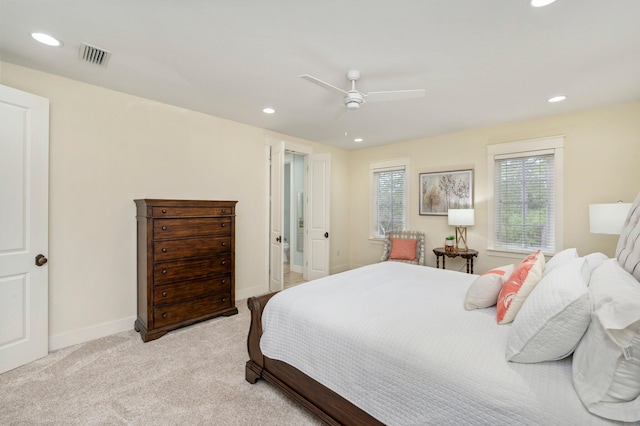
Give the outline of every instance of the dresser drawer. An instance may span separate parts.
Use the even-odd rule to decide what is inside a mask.
[[[218,276],[163,285],[154,287],[154,305],[159,305],[177,302],[209,294],[220,292],[229,291],[231,286],[231,274],[226,274]]]
[[[154,220],[153,229],[154,240],[165,239],[189,237],[210,236],[227,236],[231,235],[231,227],[232,221],[230,217],[216,217],[214,218],[197,218],[175,219],[160,219]]]
[[[206,238],[196,238],[176,240],[167,240],[155,241],[153,244],[155,262],[182,258],[201,257],[229,253],[231,248],[231,237],[208,237]]]
[[[191,217],[214,216],[226,216],[235,214],[234,207],[153,207],[152,211],[155,218],[170,217]]]
[[[230,293],[226,292],[187,301],[154,308],[154,327],[162,327],[213,313],[217,310],[232,307]]]
[[[192,279],[221,274],[231,273],[231,254],[222,256],[203,259],[198,259],[184,260],[169,262],[161,262],[154,264],[154,280],[156,285],[161,284]]]

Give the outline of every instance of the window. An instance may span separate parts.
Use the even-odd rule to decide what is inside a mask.
[[[382,162],[370,163],[371,212],[371,223],[370,238],[384,238],[386,231],[399,231],[406,230],[407,224],[407,204],[406,199],[408,192],[407,178],[409,159],[397,159]]]
[[[488,205],[489,209],[489,251],[510,252],[521,253],[539,249],[548,254],[552,254],[562,247],[562,171],[563,136],[493,145],[488,146],[488,159],[490,198]]]

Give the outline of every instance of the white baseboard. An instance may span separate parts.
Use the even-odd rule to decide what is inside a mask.
[[[81,329],[55,335],[49,336],[49,351],[53,351],[93,340],[133,329],[135,318],[135,317],[126,318]],[[264,294],[268,292],[268,288],[266,289],[262,286],[257,286],[248,289],[244,289],[236,292],[236,301],[249,298],[250,297]]]
[[[125,331],[132,330],[136,317],[130,317],[78,330],[51,336],[49,338],[49,352],[107,336]]]

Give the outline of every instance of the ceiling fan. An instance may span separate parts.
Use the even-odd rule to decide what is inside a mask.
[[[404,90],[384,91],[380,91],[365,93],[361,92],[356,89],[356,82],[360,77],[360,72],[357,70],[352,70],[347,73],[347,77],[351,82],[351,90],[344,90],[330,84],[310,75],[300,75],[300,77],[319,86],[337,93],[343,96],[343,106],[350,110],[357,110],[364,102],[373,102],[395,100],[399,100],[423,97],[425,96],[425,89]]]

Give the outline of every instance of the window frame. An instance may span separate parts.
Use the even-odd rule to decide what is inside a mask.
[[[563,212],[564,172],[564,135],[496,144],[487,146],[487,176],[488,182],[487,189],[487,253],[494,256],[513,257],[520,257],[531,252],[525,249],[512,249],[496,246],[495,201],[495,169],[496,157],[510,156],[524,158],[552,152],[554,157],[554,180],[555,202],[554,211],[555,215],[554,222],[554,246],[550,251],[543,250],[544,255],[551,256],[563,248],[563,224],[564,216]]]
[[[376,235],[377,226],[376,221],[376,216],[374,206],[375,193],[376,189],[374,175],[379,172],[398,170],[404,170],[404,230],[409,229],[409,207],[410,187],[409,178],[410,168],[409,166],[410,162],[409,158],[400,158],[388,160],[372,162],[369,165],[369,187],[370,191],[369,200],[369,239],[379,241],[384,240],[384,236],[380,236]]]

